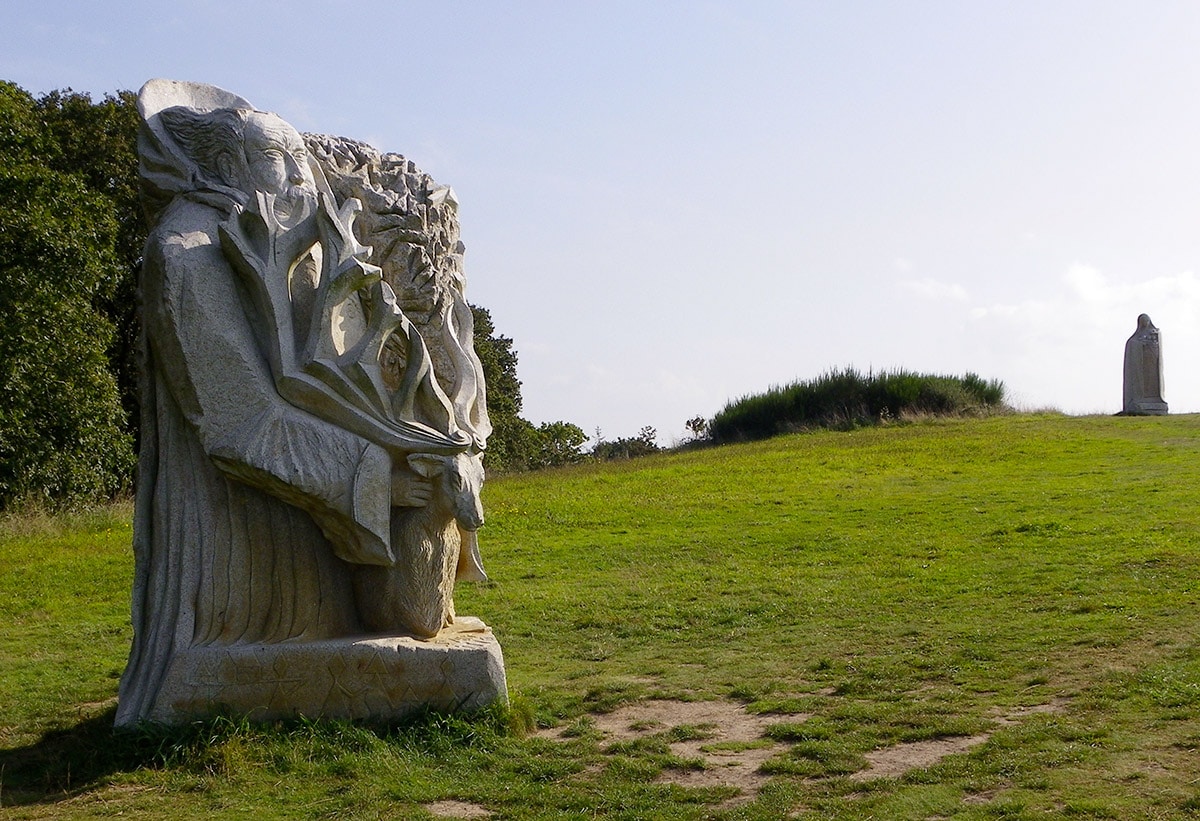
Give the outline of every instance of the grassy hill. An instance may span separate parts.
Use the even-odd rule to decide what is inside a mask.
[[[516,710],[568,729],[566,741],[507,734],[502,714],[470,722],[432,717],[410,728],[376,732],[344,725],[302,724],[263,728],[221,721],[163,737],[111,738],[112,699],[128,645],[129,532],[126,509],[67,522],[10,520],[0,539],[0,818],[139,816],[424,818],[430,802],[452,798],[484,807],[503,818],[997,818],[1187,818],[1200,812],[1200,648],[1200,417],[1070,417],[1017,415],[787,436],[763,442],[505,477],[484,489],[489,520],[480,541],[492,583],[461,590],[457,609],[492,624],[504,648]],[[670,743],[701,725],[615,745],[600,735],[589,713],[652,698],[729,699],[770,720],[768,734],[786,745],[762,766],[773,778],[751,803],[726,803],[736,792],[722,787],[687,788],[655,779],[700,765],[674,753]],[[940,739],[977,739],[970,747],[892,777],[857,781],[877,750]]]

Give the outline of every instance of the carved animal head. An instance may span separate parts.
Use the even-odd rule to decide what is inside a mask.
[[[480,493],[484,478],[484,472],[481,454],[461,453],[450,457],[427,454],[411,454],[408,458],[409,465],[419,475],[433,480],[433,498],[430,504],[441,506],[449,512],[464,531],[475,531],[484,525],[484,516]]]

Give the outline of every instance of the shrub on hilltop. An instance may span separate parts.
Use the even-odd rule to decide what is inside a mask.
[[[591,453],[592,457],[599,460],[610,460],[636,458],[653,454],[661,450],[657,443],[657,430],[651,426],[644,426],[636,437],[624,437],[611,441],[605,440],[598,430],[596,443],[593,447]]]
[[[952,416],[993,413],[1009,409],[1004,400],[1004,384],[998,380],[985,380],[973,373],[960,377],[920,374],[904,370],[864,375],[852,367],[839,371],[830,371],[815,379],[772,388],[762,394],[743,397],[728,404],[711,421],[708,431],[711,441],[718,443],[759,439],[806,428],[848,428],[915,416]]]

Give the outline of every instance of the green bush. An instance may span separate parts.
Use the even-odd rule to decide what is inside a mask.
[[[636,437],[623,437],[613,441],[604,440],[598,433],[597,441],[592,450],[592,456],[597,459],[606,460],[635,458],[657,453],[660,449],[656,441],[657,435],[656,429],[651,426],[644,426]]]
[[[116,259],[108,274],[109,284],[93,306],[111,322],[114,332],[108,347],[109,369],[115,378],[125,416],[123,426],[137,442],[139,431],[139,393],[138,374],[139,323],[137,317],[137,280],[147,233],[138,194],[136,137],[140,120],[136,106],[136,95],[129,90],[118,91],[94,102],[89,94],[65,90],[51,92],[36,99],[37,111],[48,137],[55,142],[56,151],[46,162],[53,171],[78,177],[94,196],[103,198],[104,207],[116,224],[115,247]]]
[[[762,394],[744,397],[730,403],[715,416],[709,426],[709,437],[716,443],[758,439],[806,428],[849,428],[909,416],[939,416],[989,413],[1006,409],[1003,383],[997,380],[986,381],[972,372],[960,377],[920,374],[903,370],[864,375],[851,367],[840,371],[830,371],[815,379],[773,388]]]
[[[95,501],[115,495],[127,487],[132,476],[133,452],[108,355],[114,336],[114,327],[98,306],[112,297],[121,269],[117,252],[118,225],[111,215],[111,202],[88,188],[80,176],[54,170],[49,162],[58,156],[58,147],[47,131],[31,97],[12,84],[0,84],[0,118],[6,127],[0,137],[0,312],[6,319],[0,330],[0,509],[20,500],[52,504]]]

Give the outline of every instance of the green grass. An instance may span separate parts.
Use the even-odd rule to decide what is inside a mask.
[[[393,729],[317,723],[259,726],[220,720],[157,736],[113,737],[111,700],[128,645],[129,509],[69,522],[0,522],[0,818],[99,817],[423,818],[425,803],[450,798],[481,804],[501,818],[883,818],[1084,818],[1165,819],[1200,817],[1200,503],[1200,417],[1086,417],[1015,415],[794,435],[761,442],[505,477],[484,489],[489,521],[480,541],[492,582],[460,591],[457,610],[488,620],[502,642],[516,706],[469,720],[430,715]],[[728,791],[656,784],[658,772],[692,765],[669,754],[670,734],[610,746],[594,731],[585,714],[646,697],[733,698],[776,721],[769,735],[791,745],[763,768],[773,777],[754,803],[723,807]],[[989,731],[987,743],[900,778],[861,783],[846,779],[879,746]],[[523,736],[510,728],[528,712],[541,723],[572,728],[565,742]],[[993,717],[1054,700],[1064,709],[997,726]]]

